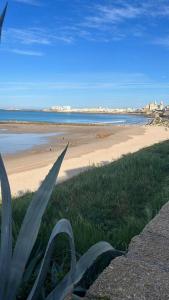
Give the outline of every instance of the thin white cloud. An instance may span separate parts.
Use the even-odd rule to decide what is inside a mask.
[[[161,17],[169,17],[169,4],[163,1],[153,1],[149,0],[147,1],[132,1],[132,5],[130,1],[118,1],[111,4],[95,5],[89,15],[85,17],[83,25],[85,25],[88,27],[101,29],[105,25],[119,25],[119,23],[135,19],[139,20],[142,17],[152,18]]]
[[[18,43],[29,46],[31,45],[35,45],[47,46],[55,44],[56,42],[60,41],[66,44],[69,44],[73,42],[73,39],[71,35],[67,35],[61,32],[60,34],[59,34],[53,30],[48,29],[50,28],[31,27],[29,28],[8,28],[4,33],[4,43]]]
[[[45,81],[30,82],[32,81],[24,82],[16,82],[18,81],[10,82],[0,82],[0,89],[1,93],[6,91],[11,92],[17,91],[19,92],[26,91],[29,93],[43,91],[45,92],[43,93],[62,90],[101,90],[113,91],[122,90],[131,90],[135,89],[139,90],[146,89],[169,89],[169,80],[161,81],[157,81],[147,77],[143,74],[135,73],[121,73],[123,74],[115,73],[105,75],[95,74],[89,74],[90,79],[86,80],[80,79],[77,73],[74,80],[68,81],[70,80],[60,81]],[[86,73],[85,77],[88,75]],[[69,76],[71,77],[75,75]]]
[[[95,9],[96,13],[95,15],[86,17],[85,23],[84,24],[89,27],[97,27],[95,28],[102,26],[103,24],[107,24],[112,23],[110,24],[115,24],[122,21],[127,19],[131,19],[135,18],[141,14],[141,10],[139,7],[135,7],[131,5],[126,5],[122,7],[118,7],[102,5],[97,5]]]
[[[164,0],[137,0],[133,1],[127,0],[119,0],[113,1],[104,1],[104,4],[97,4],[97,1],[93,1],[91,5],[88,6],[84,14],[83,9],[83,5],[79,8],[80,14],[83,13],[80,18],[68,18],[61,16],[57,16],[57,19],[51,19],[50,27],[38,26],[40,27],[18,28],[9,28],[4,34],[4,45],[5,41],[10,49],[11,45],[13,48],[24,45],[35,47],[39,45],[44,46],[54,46],[59,42],[67,44],[71,44],[75,41],[81,39],[93,42],[105,42],[105,43],[113,41],[118,42],[125,39],[133,37],[136,39],[140,39],[144,37],[144,42],[152,43],[151,42],[155,33],[154,28],[152,31],[153,26],[158,22],[158,18],[168,18],[169,14],[169,3]],[[39,4],[41,0],[13,0],[15,1],[35,5]],[[160,44],[167,47],[167,39],[159,41],[153,44]]]
[[[84,11],[83,10],[83,3],[80,9],[83,13],[80,19],[65,18],[63,23],[63,16],[57,18],[57,31],[55,34],[60,41],[67,41],[71,43],[79,39],[83,39],[89,41],[97,42],[97,41],[101,42],[120,41],[131,37],[138,38],[147,37],[148,42],[150,43],[149,28],[152,35],[152,29],[158,21],[159,18],[168,18],[169,14],[169,3],[164,0],[134,0],[136,1],[125,0],[107,1],[102,4],[97,4],[97,1],[93,1]],[[59,32],[61,36],[57,36]]]
[[[41,28],[32,28],[24,29],[14,28],[10,28],[4,33],[5,40],[9,40],[9,41],[13,40],[18,41],[22,44],[29,45],[35,44],[44,45],[50,45],[51,43],[50,39],[45,31]]]
[[[25,4],[30,5],[37,6],[41,6],[41,5],[40,1],[36,0],[13,0],[16,2]]]
[[[11,49],[10,52],[20,55],[32,56],[36,56],[40,57],[44,55],[42,52],[35,51],[25,50],[15,49]]]
[[[169,48],[169,35],[164,37],[154,39],[152,42],[154,44],[166,47],[167,48]]]

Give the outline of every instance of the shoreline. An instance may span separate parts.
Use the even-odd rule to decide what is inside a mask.
[[[11,186],[12,195],[16,195],[21,192],[31,191],[35,191],[38,187],[40,183],[47,174],[52,165],[69,140],[69,147],[59,175],[59,182],[66,180],[78,174],[94,165],[98,166],[106,164],[116,160],[124,155],[137,151],[141,149],[166,140],[169,139],[169,131],[162,127],[139,125],[116,126],[112,125],[88,126],[69,126],[69,124],[65,125],[50,125],[43,126],[39,125],[15,124],[15,126],[8,124],[7,126],[8,132],[45,132],[62,132],[62,136],[51,137],[49,142],[46,144],[18,154],[4,156],[4,159]],[[52,144],[52,151],[48,150]],[[0,123],[0,130],[2,126]]]
[[[104,126],[108,125],[113,126],[111,125],[118,126],[132,126],[139,125],[137,126],[145,125],[149,125],[146,123],[130,123],[116,122],[104,122],[96,123],[98,122],[92,123],[70,123],[48,122],[42,121],[44,122],[30,122],[22,121],[24,122],[19,121],[15,121],[1,122],[0,120],[0,125],[4,125],[11,124],[16,125],[14,124],[23,125],[53,125],[74,126]]]
[[[87,110],[89,111],[78,110],[80,111],[73,110],[67,111],[44,109],[35,110],[31,109],[0,109],[0,111],[2,111],[9,112],[7,111],[14,112],[35,112],[52,113],[61,113],[65,114],[69,113],[76,114],[76,113],[81,114],[104,114],[121,115],[135,115],[146,116],[148,115],[143,112],[129,112],[125,111],[127,112],[107,111],[99,111],[97,110],[93,111]]]
[[[68,122],[58,122],[40,121],[34,121],[36,122],[30,121],[18,121],[10,120],[8,121],[0,121],[0,125],[16,124],[27,125],[60,125],[81,126],[103,126],[103,125],[126,126],[139,125],[139,126],[143,125],[147,125],[149,124],[145,121],[146,122],[130,123],[118,121],[110,122],[98,122],[84,123],[76,122],[78,123]],[[147,120],[148,122],[150,118],[151,119],[154,119],[151,117],[146,117],[145,115],[145,119],[149,119]]]

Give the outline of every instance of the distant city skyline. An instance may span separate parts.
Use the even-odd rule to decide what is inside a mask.
[[[69,105],[73,107],[96,107],[100,106],[109,107],[144,107],[148,102],[155,101],[169,103],[169,4],[167,0],[95,0],[91,1],[87,0],[10,0],[4,27],[0,49],[0,61],[1,65],[0,76],[0,108],[12,107],[19,108],[43,108],[60,105]],[[1,9],[7,1],[3,0],[0,4]]]
[[[34,110],[53,111],[72,111],[85,110],[83,111],[92,110],[98,111],[101,110],[112,110],[116,111],[125,110],[131,112],[135,111],[140,110],[140,111],[148,108],[148,110],[154,110],[150,108],[158,109],[160,108],[161,110],[167,107],[168,109],[169,105],[169,104],[162,101],[159,102],[155,100],[156,101],[153,101],[147,102],[145,106],[129,106],[109,106],[104,105],[96,106],[81,106],[61,105],[53,105],[50,107],[44,107],[34,108],[30,106],[31,107],[24,107],[10,106],[6,107],[0,106],[0,110]]]

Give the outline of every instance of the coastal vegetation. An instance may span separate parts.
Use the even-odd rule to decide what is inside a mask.
[[[0,256],[0,300],[14,300],[20,294],[19,289],[23,288],[24,282],[29,286],[30,290],[27,295],[24,294],[22,298],[29,300],[48,299],[53,299],[62,300],[67,298],[67,296],[72,295],[76,284],[78,284],[86,272],[100,256],[107,252],[117,255],[116,252],[111,245],[106,242],[99,242],[94,245],[83,255],[77,260],[75,248],[74,237],[71,225],[68,220],[63,218],[56,222],[51,233],[46,249],[41,257],[37,274],[32,287],[28,280],[33,278],[35,267],[37,267],[37,255],[33,254],[30,259],[30,256],[38,235],[43,215],[50,198],[53,189],[63,160],[68,147],[66,147],[57,160],[33,197],[31,202],[28,208],[13,246],[12,217],[12,202],[10,188],[6,172],[2,158],[0,156],[0,175],[2,200],[1,213],[1,233]],[[53,287],[49,289],[49,285],[45,285],[45,281],[48,276],[52,256],[55,249],[55,244],[59,235],[63,235],[68,239],[69,251],[70,269],[59,282],[56,282],[56,276],[53,276]]]
[[[169,195],[169,141],[167,141],[144,149],[133,154],[129,154],[110,164],[100,167],[95,167],[63,183],[56,186],[53,192],[47,209],[43,217],[41,228],[35,245],[31,255],[34,261],[33,266],[37,265],[35,269],[33,278],[29,275],[29,285],[25,285],[24,289],[20,291],[20,299],[25,299],[24,294],[30,289],[30,285],[37,271],[38,265],[47,245],[52,230],[58,220],[62,218],[67,218],[71,222],[75,238],[76,252],[76,257],[81,257],[86,250],[95,243],[104,240],[110,243],[117,249],[126,251],[131,238],[139,233],[144,227],[158,212],[162,205],[168,201]],[[57,249],[54,253],[51,265],[53,271],[49,273],[52,278],[54,273],[55,280],[62,277],[67,270],[68,264],[69,251],[65,249],[66,242],[62,237],[57,244]],[[14,240],[17,235],[27,208],[34,194],[28,193],[24,195],[14,199],[12,203],[13,217],[13,228]],[[99,264],[95,264],[91,272],[86,274],[79,287],[86,289],[89,286],[99,273],[109,262],[113,256],[107,255]]]

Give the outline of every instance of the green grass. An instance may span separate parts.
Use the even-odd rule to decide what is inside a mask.
[[[164,203],[169,200],[169,141],[167,141],[142,150],[134,154],[130,154],[125,156],[119,160],[108,165],[100,167],[95,167],[75,177],[64,183],[57,185],[52,195],[52,198],[44,216],[39,236],[34,251],[40,246],[40,250],[44,249],[54,226],[59,218],[66,218],[70,220],[74,231],[75,241],[77,251],[77,255],[81,255],[92,245],[101,240],[109,241],[116,249],[126,250],[132,237],[140,233],[144,227],[157,213]],[[17,233],[27,207],[32,197],[31,192],[24,195],[13,200],[13,214],[14,238]],[[65,249],[65,241],[61,238],[56,246],[56,251],[54,259],[55,262],[67,261],[68,252]],[[98,270],[96,265],[93,270],[92,280],[89,276],[87,285],[90,284],[101,269]],[[104,261],[103,267],[111,260],[107,257],[107,262]]]
[[[72,223],[76,239],[76,246],[80,254],[84,252],[92,244],[102,239],[109,241],[115,247],[121,249],[126,249],[132,237],[140,232],[148,221],[154,217],[161,207],[169,198],[169,142],[167,141],[142,150],[134,154],[130,154],[125,156],[119,160],[103,167],[96,167],[77,176],[66,182],[56,186],[50,203],[44,217],[39,239],[42,244],[46,244],[52,229],[57,220],[63,217],[69,219]],[[32,195],[28,193],[21,197],[17,198],[13,201],[14,217],[14,222],[16,230],[19,226]]]

